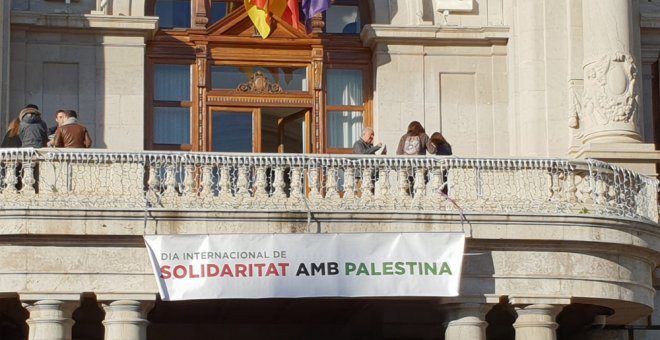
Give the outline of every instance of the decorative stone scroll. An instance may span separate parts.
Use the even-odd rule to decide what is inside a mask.
[[[284,93],[282,88],[279,84],[275,83],[271,83],[269,79],[260,71],[256,71],[248,81],[240,84],[237,88],[237,91],[242,92],[265,93]]]

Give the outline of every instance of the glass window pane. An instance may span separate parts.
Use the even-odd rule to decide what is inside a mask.
[[[227,152],[253,152],[253,131],[252,112],[230,112],[214,111],[212,118],[212,151]]]
[[[190,28],[191,24],[191,0],[157,0],[155,8],[155,13],[159,18],[159,26],[162,28],[173,28],[177,27],[182,28]]]
[[[354,142],[360,137],[363,126],[363,116],[362,112],[341,111],[328,111],[328,143],[330,148],[351,148]]]
[[[190,65],[157,64],[155,65],[154,88],[154,99],[158,101],[190,101],[191,95],[191,82]]]
[[[359,11],[359,6],[346,6],[334,5],[329,7],[326,13],[326,33],[359,34],[361,29]]]
[[[191,113],[189,108],[155,107],[154,110],[154,120],[153,124],[154,128],[154,138],[153,142],[156,144],[190,144]]]
[[[327,69],[327,105],[352,105],[363,106],[363,90],[362,71],[358,69]]]
[[[210,23],[214,23],[222,19],[235,10],[242,6],[243,6],[243,1],[224,1],[214,0],[211,5],[211,16]]]
[[[284,91],[308,91],[307,76],[307,68],[303,67],[270,67],[248,66],[223,66],[217,65],[211,67],[212,77],[211,81],[213,89],[235,89],[241,84],[249,81],[256,72],[262,72],[269,81],[280,85]]]

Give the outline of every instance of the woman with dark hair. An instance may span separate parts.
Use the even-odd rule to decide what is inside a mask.
[[[436,150],[435,154],[438,155],[452,155],[452,150],[451,146],[440,132],[435,132],[431,135],[430,139],[431,143],[435,146]]]
[[[430,141],[430,139],[422,125],[417,121],[412,121],[408,126],[407,132],[401,138],[398,145],[396,153],[398,155],[424,155],[428,152],[433,154],[436,150],[434,145]]]
[[[21,147],[21,141],[19,135],[20,119],[17,117],[10,122],[6,133],[2,141],[1,148],[17,148]]]

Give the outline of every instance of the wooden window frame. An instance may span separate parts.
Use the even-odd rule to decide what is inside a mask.
[[[326,71],[332,69],[349,69],[353,70],[358,69],[362,71],[363,104],[359,106],[355,105],[329,105],[326,98],[325,109],[322,116],[324,128],[322,132],[323,134],[324,142],[326,146],[325,153],[332,154],[348,154],[352,153],[352,146],[347,148],[340,148],[330,147],[328,138],[330,134],[329,132],[328,113],[332,111],[343,111],[362,112],[363,122],[363,127],[372,127],[373,121],[371,111],[371,86],[370,69],[369,65],[341,64],[326,64]],[[327,94],[327,84],[324,84],[325,89]],[[323,78],[327,80],[327,76]]]
[[[150,60],[147,65],[147,73],[150,77],[147,77],[149,91],[146,92],[147,103],[146,107],[147,111],[145,124],[148,128],[145,134],[145,147],[149,150],[191,151],[193,150],[193,138],[198,134],[195,113],[195,103],[193,99],[196,97],[196,87],[193,86],[194,80],[194,75],[192,70],[193,64],[187,61],[177,60]],[[154,129],[154,111],[155,107],[165,107],[188,108],[190,111],[190,123],[191,127],[189,144],[169,144],[155,143],[154,138],[155,134]],[[155,77],[155,65],[187,65],[191,68],[190,89],[190,101],[158,101],[154,99],[155,85],[154,79]]]

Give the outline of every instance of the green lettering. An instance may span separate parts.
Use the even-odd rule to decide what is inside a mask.
[[[446,273],[450,275],[453,275],[449,265],[448,266],[447,262],[443,262],[440,269],[439,275],[442,275]]]
[[[382,275],[381,272],[377,271],[376,266],[376,264],[372,262],[371,264],[370,262],[371,270],[371,275]]]
[[[393,262],[384,262],[383,265],[383,274],[386,275],[391,275],[393,274],[392,269]]]
[[[360,263],[358,267],[356,275],[360,275],[362,274],[369,275],[369,272],[365,263]]]
[[[427,275],[434,274],[432,275],[437,275],[437,263],[424,263],[424,274]]]
[[[345,274],[348,275],[349,275],[356,270],[356,266],[355,264],[350,262],[346,262],[345,265]]]
[[[395,265],[395,274],[398,275],[404,275],[406,271],[404,265],[406,265],[402,262],[396,262]]]

